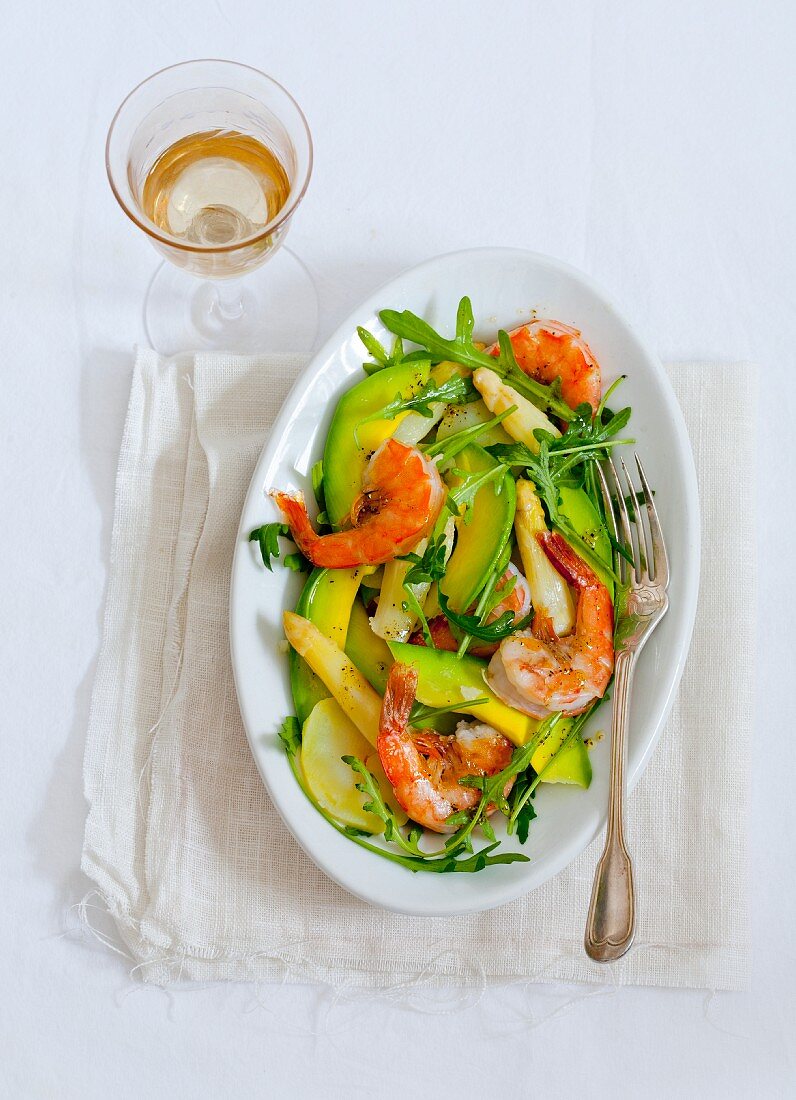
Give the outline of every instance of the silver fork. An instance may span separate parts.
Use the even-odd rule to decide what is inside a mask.
[[[614,553],[614,567],[622,582],[629,585],[625,612],[616,641],[611,742],[611,763],[608,820],[605,847],[596,869],[584,941],[586,953],[596,961],[610,961],[621,957],[630,947],[635,931],[635,902],[632,863],[625,844],[623,820],[625,785],[625,740],[633,673],[638,654],[668,608],[669,565],[663,536],[652,493],[639,458],[634,455],[642,490],[637,494],[624,460],[620,460],[621,476],[612,461],[607,461],[616,493],[614,502],[603,469],[597,467],[608,519],[615,539],[626,547],[633,560],[632,566],[618,553]],[[629,513],[626,497],[632,503],[633,519]],[[640,496],[648,522],[644,525]]]

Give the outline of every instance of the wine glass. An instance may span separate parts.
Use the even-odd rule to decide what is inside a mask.
[[[149,285],[144,308],[145,331],[152,347],[165,354],[201,349],[222,349],[237,352],[307,350],[315,340],[318,313],[317,296],[312,278],[296,256],[281,247],[295,211],[306,191],[312,170],[312,140],[306,120],[294,98],[272,78],[249,66],[222,60],[199,60],[181,63],[159,71],[132,90],[116,112],[107,137],[106,164],[111,189],[123,210],[165,258]]]

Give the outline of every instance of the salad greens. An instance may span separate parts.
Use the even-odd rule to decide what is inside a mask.
[[[405,354],[403,347],[403,342],[400,337],[396,337],[393,343],[392,349],[389,353],[373,334],[361,326],[356,329],[360,339],[372,357],[372,361],[363,362],[363,370],[367,375],[371,375],[387,368],[410,362],[429,361],[429,354],[424,351],[415,351]]]
[[[507,465],[499,464],[486,471],[467,471],[453,466],[449,471],[459,479],[459,483],[448,492],[445,505],[454,516],[462,516],[465,523],[469,522],[472,515],[472,508],[476,495],[484,486],[491,484],[495,495],[499,495],[503,491],[504,476],[508,469]]]
[[[292,540],[290,530],[287,524],[275,522],[264,525],[253,530],[249,536],[249,541],[254,541],[258,543],[263,564],[268,570],[272,571],[271,558],[280,558],[279,538]],[[282,560],[282,564],[291,571],[298,572],[310,572],[312,567],[303,554],[297,551],[286,555]]]
[[[405,397],[400,393],[387,405],[364,418],[362,424],[382,419],[394,419],[403,412],[415,411],[424,417],[431,418],[434,414],[431,404],[456,405],[464,404],[477,400],[479,395],[471,380],[455,374],[445,382],[437,383],[431,378],[417,394]]]
[[[271,558],[280,558],[279,538],[291,539],[289,526],[283,523],[275,522],[260,526],[252,531],[249,536],[249,541],[257,541],[263,563],[267,570],[272,571]]]
[[[606,408],[605,400],[623,379],[619,378],[611,387],[595,413],[587,403],[575,410],[565,432],[559,438],[538,428],[534,433],[539,445],[538,454],[534,454],[526,444],[520,442],[494,445],[486,448],[498,461],[514,468],[521,468],[533,482],[546,507],[550,525],[577,547],[578,551],[592,567],[608,573],[617,581],[616,573],[602,560],[596,557],[593,549],[574,527],[561,506],[561,486],[580,489],[591,499],[599,515],[604,516],[604,504],[594,478],[593,464],[606,458],[612,447],[635,442],[631,439],[616,438],[629,421],[632,410],[626,407],[615,414]],[[617,550],[627,557],[628,551],[616,542],[606,526],[605,531]]]
[[[527,397],[545,411],[565,419],[571,417],[572,409],[560,396],[560,385],[547,386],[532,379],[521,370],[517,364],[508,334],[502,330],[498,333],[499,353],[497,358],[479,349],[473,340],[474,319],[470,298],[464,297],[460,301],[456,322],[456,334],[452,340],[445,339],[425,321],[410,311],[382,310],[379,315],[386,328],[400,338],[410,340],[423,346],[434,360],[457,362],[473,370],[483,366],[492,370],[520,393]]]
[[[511,738],[515,745],[508,765],[493,774],[461,774],[457,782],[478,793],[473,809],[453,812],[445,822],[450,832],[432,848],[421,825],[402,822],[386,793],[370,733],[368,750],[342,756],[366,813],[382,826],[378,835],[346,823],[335,814],[334,799],[316,798],[302,770],[302,724],[291,715],[277,732],[295,779],[318,813],[338,832],[366,850],[415,872],[468,873],[529,858],[518,851],[502,851],[490,814],[494,811],[505,820],[505,833],[526,845],[537,810],[534,800],[540,784],[556,780],[588,786],[591,770],[583,739],[584,727],[602,700],[598,698],[575,718],[552,712],[538,722],[506,705],[489,687],[486,662],[468,652],[493,654],[504,640],[530,627],[535,613],[517,614],[511,608],[517,573],[511,564],[536,546],[536,531],[557,530],[613,592],[619,638],[625,595],[613,566],[617,556],[629,553],[608,527],[596,468],[616,447],[633,441],[625,435],[631,409],[607,407],[623,378],[610,385],[595,409],[587,402],[573,408],[562,398],[561,379],[545,385],[519,367],[509,334],[500,330],[493,355],[476,344],[471,300],[464,296],[458,306],[454,337],[446,339],[412,311],[382,310],[378,317],[395,339],[389,349],[364,327],[356,330],[371,359],[362,363],[367,379],[342,396],[334,417],[340,431],[310,473],[321,532],[331,530],[326,499],[336,528],[343,524],[355,482],[351,463],[364,461],[356,429],[370,423],[369,440],[406,412],[428,420],[427,428],[411,423],[417,447],[436,465],[445,483],[445,504],[431,534],[414,548],[377,569],[331,570],[325,599],[301,606],[326,647],[340,645],[328,667],[355,673],[363,687],[382,695],[393,658],[386,642],[398,641],[401,654],[426,653],[424,690],[411,709],[411,725],[449,733],[457,721],[484,707],[483,723]],[[298,654],[290,661],[294,700],[336,695],[334,676]],[[250,532],[268,571],[280,556],[280,540],[291,539],[287,524],[270,522]],[[373,730],[373,705],[353,700],[343,714],[363,731]],[[503,382],[499,401],[490,399],[478,368],[488,368]],[[390,607],[392,634],[380,633],[368,615],[379,598],[379,616]],[[298,551],[280,558],[290,570],[313,568]],[[536,428],[527,401],[559,423]],[[479,445],[500,424],[514,441]],[[535,526],[520,526],[520,490]],[[351,604],[364,576],[367,580],[356,617]],[[525,567],[532,598],[537,599],[529,565]],[[447,588],[456,573],[458,603]],[[446,431],[436,428],[444,412],[448,414]],[[338,572],[345,581],[332,588]],[[318,585],[318,569],[308,583]]]

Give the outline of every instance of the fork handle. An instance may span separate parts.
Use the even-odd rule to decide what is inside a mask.
[[[605,846],[596,870],[584,941],[585,950],[592,959],[602,962],[614,960],[624,955],[630,946],[635,930],[635,902],[632,865],[624,840],[623,813],[625,786],[625,739],[631,687],[636,654],[632,650],[618,653],[616,660],[614,687],[614,704],[611,740],[611,763],[608,820]]]

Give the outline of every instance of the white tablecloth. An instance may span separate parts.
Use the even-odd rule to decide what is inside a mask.
[[[13,1096],[196,1095],[399,1096],[445,1085],[460,1096],[505,1095],[785,1096],[794,1081],[794,771],[791,755],[793,633],[786,621],[796,524],[785,449],[792,433],[796,217],[795,77],[796,11],[790,2],[562,2],[383,4],[186,0],[16,5],[4,13],[2,87],[5,170],[0,173],[3,363],[1,492],[3,746],[0,851],[5,896],[0,911],[0,1094]],[[66,910],[86,892],[77,866],[85,814],[80,772],[107,565],[114,475],[143,295],[157,257],[116,207],[103,176],[103,134],[117,103],[133,84],[158,67],[193,56],[228,56],[259,66],[283,80],[305,107],[316,141],[316,174],[288,242],[316,276],[324,335],[377,283],[430,254],[473,245],[514,244],[552,253],[587,270],[610,291],[666,358],[756,359],[762,367],[759,434],[760,596],[756,661],[759,711],[751,785],[753,989],[741,995],[610,988],[584,999],[584,990],[533,986],[465,995],[444,994],[430,1002],[399,991],[387,1000],[335,998],[309,987],[215,987],[171,994],[132,985],[125,961],[68,931],[78,923]],[[727,439],[727,477],[733,477],[733,439]]]

